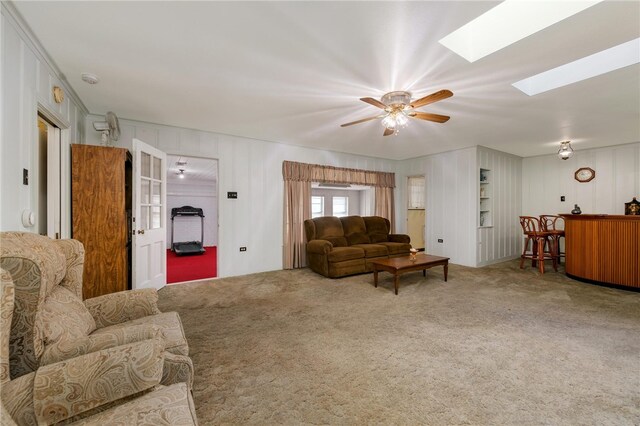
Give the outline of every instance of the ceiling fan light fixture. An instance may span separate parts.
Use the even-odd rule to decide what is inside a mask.
[[[573,148],[570,145],[570,141],[563,141],[565,142],[561,142],[561,147],[558,152],[558,158],[565,160],[569,159],[573,154],[574,152]]]
[[[180,179],[184,179],[185,177],[184,171],[186,170],[183,169],[179,169],[179,172],[177,174]]]
[[[397,111],[395,119],[397,126],[402,127],[406,127],[406,124],[407,126],[409,120],[405,113],[402,111]]]
[[[395,117],[391,114],[389,114],[385,117],[384,117],[381,123],[384,127],[390,130],[395,130],[397,123]]]

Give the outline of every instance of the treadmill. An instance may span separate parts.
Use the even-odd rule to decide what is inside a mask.
[[[181,206],[183,207],[171,208],[171,248],[173,252],[180,256],[183,255],[199,255],[204,254],[206,250],[203,248],[204,234],[204,218],[203,209],[190,206]],[[200,241],[174,242],[174,221],[177,216],[177,218],[184,217],[201,217],[201,237]]]

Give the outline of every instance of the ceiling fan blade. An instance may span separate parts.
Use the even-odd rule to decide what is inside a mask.
[[[345,127],[356,124],[376,119],[381,117],[378,115],[379,116],[375,116],[366,118],[351,122],[347,123],[341,125],[341,127]]]
[[[369,104],[377,107],[382,109],[386,109],[388,107],[385,104],[373,98],[367,97],[365,98],[360,98],[360,100]]]
[[[450,97],[454,95],[450,90],[441,90],[432,94],[419,99],[411,103],[410,105],[412,108],[416,108],[433,103],[437,102]]]
[[[451,117],[447,116],[436,114],[421,112],[415,112],[411,114],[409,114],[410,117],[434,122],[443,123],[447,122],[450,118]]]
[[[395,133],[394,130],[393,130],[386,128],[385,129],[385,130],[383,134],[383,136],[387,136],[391,135]]]

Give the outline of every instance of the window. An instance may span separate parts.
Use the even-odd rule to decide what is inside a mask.
[[[424,198],[425,192],[425,180],[424,176],[416,176],[408,178],[408,209],[425,209],[425,202]]]
[[[348,215],[348,197],[336,197],[332,197],[333,211],[333,216],[339,217],[343,217]]]
[[[311,199],[311,212],[312,218],[315,218],[324,216],[324,197],[322,196],[312,196]]]

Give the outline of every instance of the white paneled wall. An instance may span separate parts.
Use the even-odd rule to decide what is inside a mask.
[[[478,145],[477,151],[478,163],[475,176],[476,186],[479,182],[479,168],[491,170],[491,193],[492,227],[477,227],[477,267],[518,257],[521,253],[521,232],[519,222],[519,218],[521,210],[522,166],[522,158]]]
[[[231,276],[278,269],[282,268],[283,220],[283,200],[284,188],[281,163],[285,160],[378,171],[395,172],[396,161],[345,154],[306,148],[226,135],[121,119],[122,135],[116,146],[131,148],[131,138],[135,137],[170,154],[219,159],[219,232],[218,236],[219,276]],[[99,116],[91,115],[87,117],[87,143],[101,145],[100,133],[93,131],[91,122],[103,119]],[[227,191],[238,191],[238,199],[226,199]],[[247,252],[239,252],[239,246],[247,246]]]
[[[396,177],[396,184],[401,189],[400,196],[396,196],[397,226],[401,232],[406,232],[406,197],[407,177],[425,174],[426,194],[426,251],[431,254],[450,257],[452,263],[470,266],[476,266],[476,223],[475,219],[477,207],[474,201],[476,193],[476,147],[472,147],[403,161],[399,165]],[[442,239],[442,243],[437,242]]]
[[[70,236],[70,172],[70,156],[69,143],[82,142],[84,137],[84,120],[87,110],[72,90],[60,77],[60,73],[53,62],[24,24],[11,3],[1,2],[2,71],[2,98],[0,151],[2,174],[0,197],[0,230],[11,230],[36,232],[35,227],[23,228],[21,221],[21,212],[26,209],[38,213],[38,156],[37,143],[38,139],[37,116],[39,111],[54,124],[61,128],[62,156],[62,236]],[[53,86],[60,86],[65,92],[65,99],[60,105],[53,101]],[[29,185],[23,185],[22,177],[23,169],[29,170]]]
[[[634,196],[640,198],[640,142],[597,149],[580,150],[578,143],[574,146],[575,152],[572,158],[565,161],[559,159],[554,155],[524,158],[522,172],[522,214],[536,216],[543,214],[569,213],[577,203],[584,213],[601,214],[624,214],[624,203],[630,201]],[[590,167],[596,171],[595,179],[587,183],[580,183],[574,179],[574,172],[581,167]],[[559,201],[563,195],[567,198],[565,202]]]

